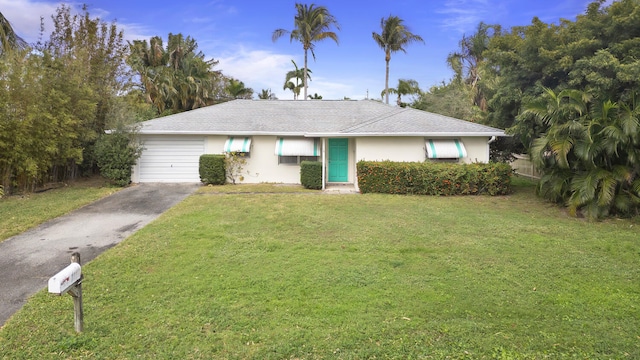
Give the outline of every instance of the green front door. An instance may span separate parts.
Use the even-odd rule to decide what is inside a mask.
[[[342,138],[336,139],[329,139],[328,174],[328,182],[348,182],[348,139]]]

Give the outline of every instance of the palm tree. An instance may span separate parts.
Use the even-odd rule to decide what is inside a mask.
[[[149,40],[134,40],[130,45],[130,55],[127,59],[128,64],[140,77],[140,86],[148,102],[154,105],[161,115],[166,111],[177,112],[189,110],[209,105],[221,100],[224,96],[223,88],[225,84],[220,83],[224,80],[220,72],[212,69],[218,62],[214,60],[205,60],[205,55],[197,49],[197,42],[190,37],[184,37],[180,34],[169,34],[167,46],[163,46],[162,37],[155,36]]]
[[[278,99],[275,94],[270,90],[272,89],[262,89],[260,93],[258,94],[258,98],[262,100],[276,100]]]
[[[312,94],[314,95],[308,95],[308,98],[314,100],[322,100],[323,98],[322,96],[316,93]]]
[[[251,99],[253,95],[253,89],[245,87],[245,84],[241,81],[231,78],[233,79],[229,79],[229,82],[225,89],[230,97],[233,99]]]
[[[490,25],[480,22],[477,27],[476,33],[469,37],[464,36],[460,43],[460,51],[451,53],[447,56],[447,62],[454,71],[456,80],[461,81],[469,86],[473,97],[473,104],[479,107],[482,111],[486,111],[488,107],[487,102],[486,95],[479,86],[485,62],[485,51],[488,49],[492,31],[494,35],[500,33],[500,25]]]
[[[10,23],[4,16],[0,11],[0,55],[12,50],[17,50],[26,49],[28,46],[27,42],[17,35],[12,27]]]
[[[380,24],[382,30],[381,34],[374,32],[372,34],[373,39],[380,48],[384,50],[385,54],[386,67],[385,86],[385,101],[387,105],[389,102],[389,64],[392,53],[399,51],[406,53],[405,46],[413,42],[425,42],[421,37],[410,32],[408,28],[403,23],[404,21],[398,17],[390,15],[387,19],[382,18]]]
[[[297,65],[294,60],[291,60],[296,70],[288,71],[285,77],[285,82],[282,90],[287,90],[287,89],[292,91],[294,95],[294,101],[299,97],[301,87],[305,83],[300,84],[300,80],[304,79],[306,75],[307,80],[311,80],[311,75],[312,71],[310,69],[306,69],[306,74],[305,73],[305,69],[299,69]],[[295,79],[295,84],[290,80]]]
[[[297,13],[294,19],[294,29],[290,31],[283,29],[277,29],[273,32],[272,39],[274,42],[285,34],[290,34],[290,41],[297,40],[303,45],[304,55],[304,73],[303,77],[304,83],[304,98],[306,101],[308,84],[307,80],[308,64],[308,51],[310,51],[315,61],[314,42],[327,39],[331,39],[338,43],[338,37],[336,33],[330,30],[334,26],[338,31],[340,28],[338,22],[330,13],[326,7],[322,6],[309,5],[296,3],[295,5]]]
[[[383,96],[389,93],[397,94],[397,105],[400,107],[404,107],[407,105],[401,101],[401,96],[406,95],[411,95],[420,94],[421,92],[419,85],[417,81],[412,79],[399,79],[398,83],[397,88],[390,88],[385,91],[383,89],[382,96]]]

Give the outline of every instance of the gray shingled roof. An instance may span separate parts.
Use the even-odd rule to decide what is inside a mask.
[[[502,130],[470,122],[410,108],[400,108],[369,100],[352,101],[336,100],[312,100],[302,101],[280,100],[235,100],[143,122],[139,134],[258,135],[280,135],[324,137],[335,136],[505,136]]]

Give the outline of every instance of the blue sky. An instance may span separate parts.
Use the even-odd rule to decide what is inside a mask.
[[[491,24],[500,24],[505,28],[529,24],[535,15],[545,22],[556,22],[561,18],[573,20],[585,11],[591,0],[446,0],[440,1],[418,0],[320,0],[305,2],[326,6],[340,23],[339,46],[330,40],[316,44],[316,62],[310,56],[309,67],[313,72],[308,94],[318,93],[325,99],[340,99],[347,97],[354,99],[379,98],[384,86],[385,65],[383,52],[372,39],[372,32],[380,32],[380,19],[391,14],[401,17],[412,32],[423,37],[426,44],[415,43],[409,46],[406,53],[393,53],[390,65],[390,86],[394,86],[400,78],[417,80],[423,90],[450,79],[452,75],[446,64],[446,55],[458,49],[458,43],[464,34],[471,35],[480,21]],[[128,40],[143,39],[158,35],[166,39],[168,33],[180,33],[194,37],[206,56],[221,61],[216,68],[225,74],[239,79],[257,92],[269,88],[281,99],[293,99],[291,92],[282,90],[286,72],[293,69],[292,58],[301,68],[303,63],[302,46],[284,37],[274,43],[270,37],[276,28],[292,29],[296,1],[284,0],[269,1],[259,0],[197,0],[193,1],[157,0],[87,0],[90,14],[107,21],[116,20]],[[23,38],[30,42],[37,41],[41,16],[45,18],[46,34],[51,30],[50,17],[61,2],[46,0],[0,0],[0,10]],[[78,9],[82,3],[67,2]]]

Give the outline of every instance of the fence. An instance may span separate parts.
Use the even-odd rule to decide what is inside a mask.
[[[535,179],[540,179],[540,174],[535,168],[533,164],[529,158],[529,155],[525,154],[514,154],[515,159],[516,160],[512,161],[511,165],[515,172],[519,175],[524,176]]]

